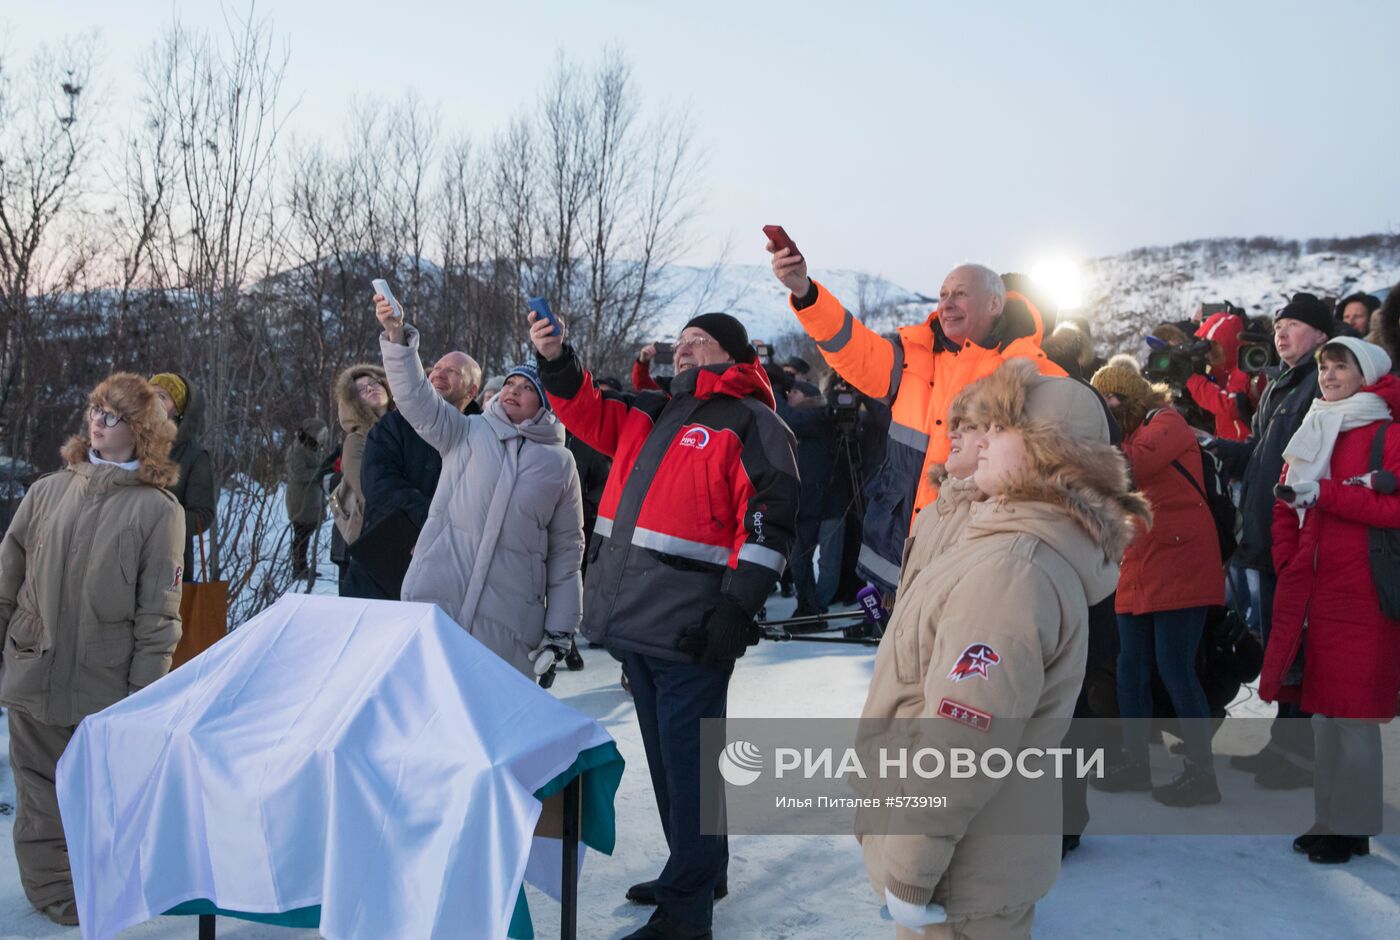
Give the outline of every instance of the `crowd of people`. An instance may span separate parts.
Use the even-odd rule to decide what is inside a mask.
[[[556,667],[582,668],[576,633],[618,659],[634,704],[670,858],[657,877],[629,888],[628,899],[657,909],[632,940],[690,940],[711,936],[714,903],[729,892],[727,838],[702,832],[702,721],[724,717],[734,664],[758,639],[770,593],[791,590],[801,617],[819,617],[869,581],[891,607],[862,717],[932,719],[947,746],[1027,746],[1015,718],[1118,718],[1101,791],[1143,791],[1170,807],[1220,802],[1213,736],[1240,683],[1254,679],[1278,713],[1267,748],[1229,760],[1267,789],[1314,788],[1315,820],[1293,847],[1318,864],[1365,856],[1382,820],[1380,725],[1396,716],[1400,683],[1400,559],[1386,535],[1400,530],[1400,437],[1387,432],[1399,401],[1400,296],[1350,295],[1335,303],[1304,293],[1255,321],[1228,301],[1155,328],[1141,353],[1099,360],[1087,321],[1058,317],[1028,278],[966,263],[948,272],[930,316],[882,336],[809,275],[805,257],[769,243],[774,274],[827,368],[793,357],[780,364],[728,313],[696,315],[672,342],[640,348],[629,384],[590,373],[560,320],[528,315],[535,356],[491,380],[465,351],[447,352],[425,371],[418,332],[386,298],[375,295],[381,361],[345,368],[331,390],[343,441],[332,449],[326,422],[310,416],[287,439],[285,490],[292,577],[315,581],[318,533],[329,507],[341,595],[433,603],[520,673],[547,686]],[[185,376],[113,374],[92,390],[83,428],[63,450],[64,468],[31,487],[0,545],[1,704],[7,706],[18,798],[15,845],[27,897],[57,923],[77,921],[53,783],[57,760],[80,720],[163,676],[178,638],[181,586],[194,572],[194,541],[216,521],[210,458],[199,442],[204,400]],[[961,791],[951,831],[914,838],[872,832],[861,839],[870,881],[904,936],[1028,936],[1034,911],[1088,822],[1084,782],[1065,780],[1063,838],[988,839],[963,831],[1016,797],[1016,786]],[[1181,742],[1182,769],[1170,782],[1153,781],[1149,752],[1164,718]]]

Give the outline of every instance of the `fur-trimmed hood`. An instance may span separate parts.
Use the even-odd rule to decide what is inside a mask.
[[[383,367],[362,363],[348,367],[340,372],[335,383],[335,392],[339,424],[346,433],[360,432],[367,433],[378,420],[378,415],[360,398],[355,383],[362,377],[373,378],[382,384],[388,399],[389,408],[393,408],[393,399]]]
[[[1012,359],[991,375],[979,381],[968,405],[970,418],[982,424],[996,424],[1021,431],[1031,465],[993,505],[1003,507],[1020,503],[1037,503],[1056,508],[1101,551],[1103,561],[1116,565],[1136,533],[1132,520],[1136,516],[1150,523],[1151,515],[1147,499],[1132,489],[1127,463],[1121,452],[1110,444],[1074,434],[1067,429],[1081,424],[1076,420],[1045,420],[1028,415],[1026,408],[1027,390],[1032,384],[1046,381],[1030,362]],[[978,513],[980,521],[997,513]],[[1097,400],[1084,407],[1103,407]]]
[[[141,376],[130,373],[114,373],[99,384],[89,395],[88,406],[101,406],[125,418],[135,437],[135,458],[140,464],[134,475],[140,482],[167,489],[174,486],[179,478],[179,467],[169,456],[177,431],[175,424],[169,420],[163,407],[149,382]],[[60,451],[67,466],[75,467],[81,464],[90,464],[89,453],[91,446],[87,431],[87,415],[84,411],[82,432],[70,438]]]

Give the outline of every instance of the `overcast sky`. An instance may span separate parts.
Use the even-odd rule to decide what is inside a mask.
[[[762,224],[784,224],[819,275],[822,266],[869,270],[916,290],[934,291],[949,267],[965,258],[1023,271],[1049,257],[1081,258],[1194,238],[1231,235],[1326,236],[1400,230],[1400,86],[1391,59],[1400,29],[1400,1],[1135,3],[755,2],[463,2],[459,0],[265,0],[257,6],[291,47],[287,99],[299,101],[288,125],[297,136],[337,138],[352,97],[397,98],[410,87],[439,108],[445,131],[487,136],[534,98],[558,51],[590,63],[607,44],[622,48],[650,105],[689,105],[708,158],[705,202],[686,261],[709,262],[727,236],[734,262],[764,263]],[[218,4],[98,0],[5,0],[0,5],[0,48],[19,58],[67,33],[96,31],[117,120],[133,109],[135,62],[178,10],[190,27],[216,29],[223,23]]]

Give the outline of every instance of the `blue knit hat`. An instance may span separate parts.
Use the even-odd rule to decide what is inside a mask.
[[[511,368],[506,374],[505,379],[518,375],[525,377],[535,388],[546,410],[552,410],[549,399],[540,379],[539,374],[535,366],[528,364],[520,364]]]

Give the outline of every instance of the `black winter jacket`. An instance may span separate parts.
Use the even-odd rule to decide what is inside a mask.
[[[801,520],[839,518],[843,516],[851,499],[851,471],[840,449],[840,431],[825,407],[794,408],[781,398],[777,400],[776,412],[791,429],[797,441],[796,459],[800,485],[798,516]]]
[[[1319,393],[1316,361],[1310,354],[1300,363],[1284,372],[1266,387],[1254,415],[1251,437],[1243,443],[1216,439],[1214,447],[1232,477],[1242,479],[1240,506],[1243,530],[1233,563],[1249,568],[1272,572],[1271,531],[1275,499],[1272,488],[1280,481],[1284,466],[1283,452]]]

